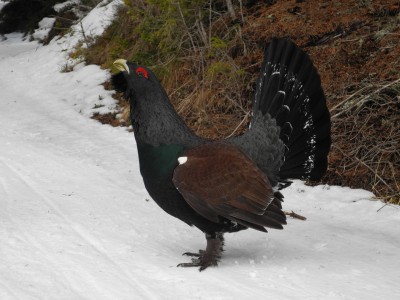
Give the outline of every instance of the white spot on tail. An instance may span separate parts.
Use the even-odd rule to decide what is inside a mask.
[[[281,90],[278,90],[277,94],[278,93],[283,94],[284,97],[286,95],[285,91]]]
[[[178,160],[179,164],[181,165],[187,162],[188,158],[186,157],[179,157]]]

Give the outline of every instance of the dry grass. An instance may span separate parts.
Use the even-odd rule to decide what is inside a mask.
[[[238,134],[243,131],[249,120],[250,101],[248,101],[249,96],[246,93],[244,86],[246,84],[248,75],[244,74],[236,76],[232,76],[232,74],[218,74],[213,77],[197,73],[193,69],[192,65],[184,79],[171,77],[167,80],[162,80],[171,100],[179,113],[193,130],[200,135],[211,139],[224,138],[234,134]],[[181,83],[178,87],[174,81],[177,81]]]
[[[333,144],[329,170],[325,180],[331,183],[368,189],[373,191],[377,197],[387,202],[400,204],[400,79],[391,82],[371,83],[361,85],[350,95],[331,109],[333,125]]]

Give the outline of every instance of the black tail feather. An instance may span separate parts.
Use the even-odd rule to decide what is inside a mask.
[[[272,39],[265,52],[265,59],[262,66],[261,75],[257,82],[256,96],[253,109],[255,113],[259,111],[270,114],[281,128],[280,138],[286,146],[285,161],[280,170],[279,175],[281,179],[289,178],[318,179],[323,175],[327,167],[327,155],[331,144],[330,133],[331,124],[329,111],[326,106],[326,100],[321,85],[320,78],[309,56],[288,39]]]

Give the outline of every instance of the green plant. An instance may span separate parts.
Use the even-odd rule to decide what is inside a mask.
[[[239,69],[234,65],[227,62],[222,61],[218,61],[211,64],[210,65],[207,71],[208,78],[209,77],[214,77],[220,75],[222,75],[225,79],[229,79],[236,80],[240,78],[240,76],[244,75],[244,71]]]

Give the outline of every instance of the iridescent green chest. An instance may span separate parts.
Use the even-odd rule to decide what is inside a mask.
[[[162,145],[154,146],[146,144],[138,146],[139,158],[140,166],[140,170],[143,177],[148,177],[148,176],[156,178],[165,177],[169,177],[173,175],[173,171],[178,164],[178,157],[182,154],[184,150],[183,146],[174,144],[170,145],[160,144]]]

